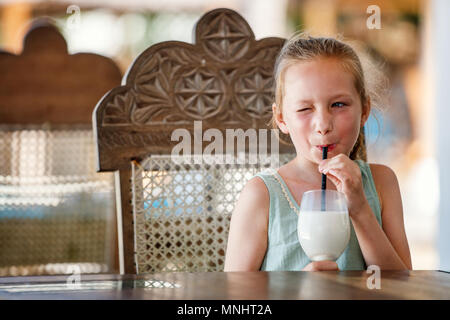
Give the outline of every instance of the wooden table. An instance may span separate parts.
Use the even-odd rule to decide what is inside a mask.
[[[252,300],[339,299],[443,299],[450,300],[450,273],[439,271],[381,271],[381,289],[369,289],[367,285],[368,278],[374,276],[364,271],[331,272],[243,272],[183,273],[164,273],[141,275],[114,275],[110,274],[82,275],[79,284],[66,281],[74,278],[63,276],[0,277],[0,299],[128,299],[170,299],[189,300],[193,299],[218,300]]]

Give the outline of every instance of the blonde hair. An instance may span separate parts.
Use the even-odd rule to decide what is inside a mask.
[[[378,92],[383,90],[386,86],[387,78],[383,76],[379,66],[375,67],[372,60],[361,52],[358,53],[365,58],[363,67],[355,48],[337,37],[314,37],[305,32],[301,32],[296,34],[286,41],[277,58],[274,71],[275,87],[275,103],[280,113],[282,112],[284,89],[284,75],[288,67],[298,62],[309,61],[320,58],[335,58],[340,62],[342,67],[353,75],[355,88],[361,100],[362,106],[364,109],[369,99],[372,107],[382,110],[383,98]],[[350,154],[351,159],[360,159],[367,160],[364,132],[361,128],[358,138]],[[271,122],[273,128],[278,128],[275,120],[276,114],[274,112]],[[372,80],[376,81],[368,81],[364,74],[372,74]],[[363,70],[368,69],[366,73]]]

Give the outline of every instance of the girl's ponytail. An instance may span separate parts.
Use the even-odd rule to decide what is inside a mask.
[[[367,162],[367,155],[365,139],[364,127],[361,129],[356,142],[351,152],[349,157],[351,160],[355,160],[359,159],[364,161]]]

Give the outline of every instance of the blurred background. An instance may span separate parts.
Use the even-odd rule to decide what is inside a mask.
[[[0,5],[0,49],[19,55],[22,50],[22,40],[31,20],[40,17],[52,17],[66,40],[69,53],[88,52],[109,57],[117,64],[123,74],[138,55],[152,44],[167,40],[192,41],[192,32],[196,22],[205,12],[218,7],[226,7],[236,10],[248,21],[257,39],[274,36],[287,38],[296,30],[307,30],[317,35],[341,35],[355,42],[370,55],[389,80],[389,94],[379,110],[375,110],[366,127],[369,161],[388,165],[396,172],[401,188],[406,229],[414,269],[428,269],[449,268],[449,240],[450,226],[445,195],[449,190],[441,178],[449,175],[445,171],[445,115],[450,113],[444,107],[448,93],[448,77],[443,70],[449,70],[448,55],[448,37],[450,14],[450,2],[443,0],[395,0],[391,1],[329,0],[318,1],[308,0],[167,0],[163,1],[145,0],[99,0],[47,1],[43,0],[17,1],[1,0]],[[0,205],[0,220],[10,219],[16,208],[27,204],[2,201]],[[101,256],[96,261],[97,266],[88,272],[106,272],[114,269],[111,259]],[[103,182],[106,196],[100,197],[91,204],[92,210],[113,199],[112,188],[107,186],[104,177]],[[4,274],[26,272],[17,268],[12,271],[8,265],[0,261]],[[114,221],[113,207],[106,205],[107,211],[101,213]],[[105,244],[101,251],[114,241],[102,234]],[[6,242],[12,235],[0,234],[0,241]],[[373,15],[379,12],[379,25]],[[0,184],[6,185],[5,179]]]

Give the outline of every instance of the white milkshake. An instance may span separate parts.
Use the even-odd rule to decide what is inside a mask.
[[[299,241],[304,251],[312,261],[335,260],[341,255],[347,246],[350,238],[350,229],[348,213],[345,211],[301,211],[299,216],[297,229]]]

